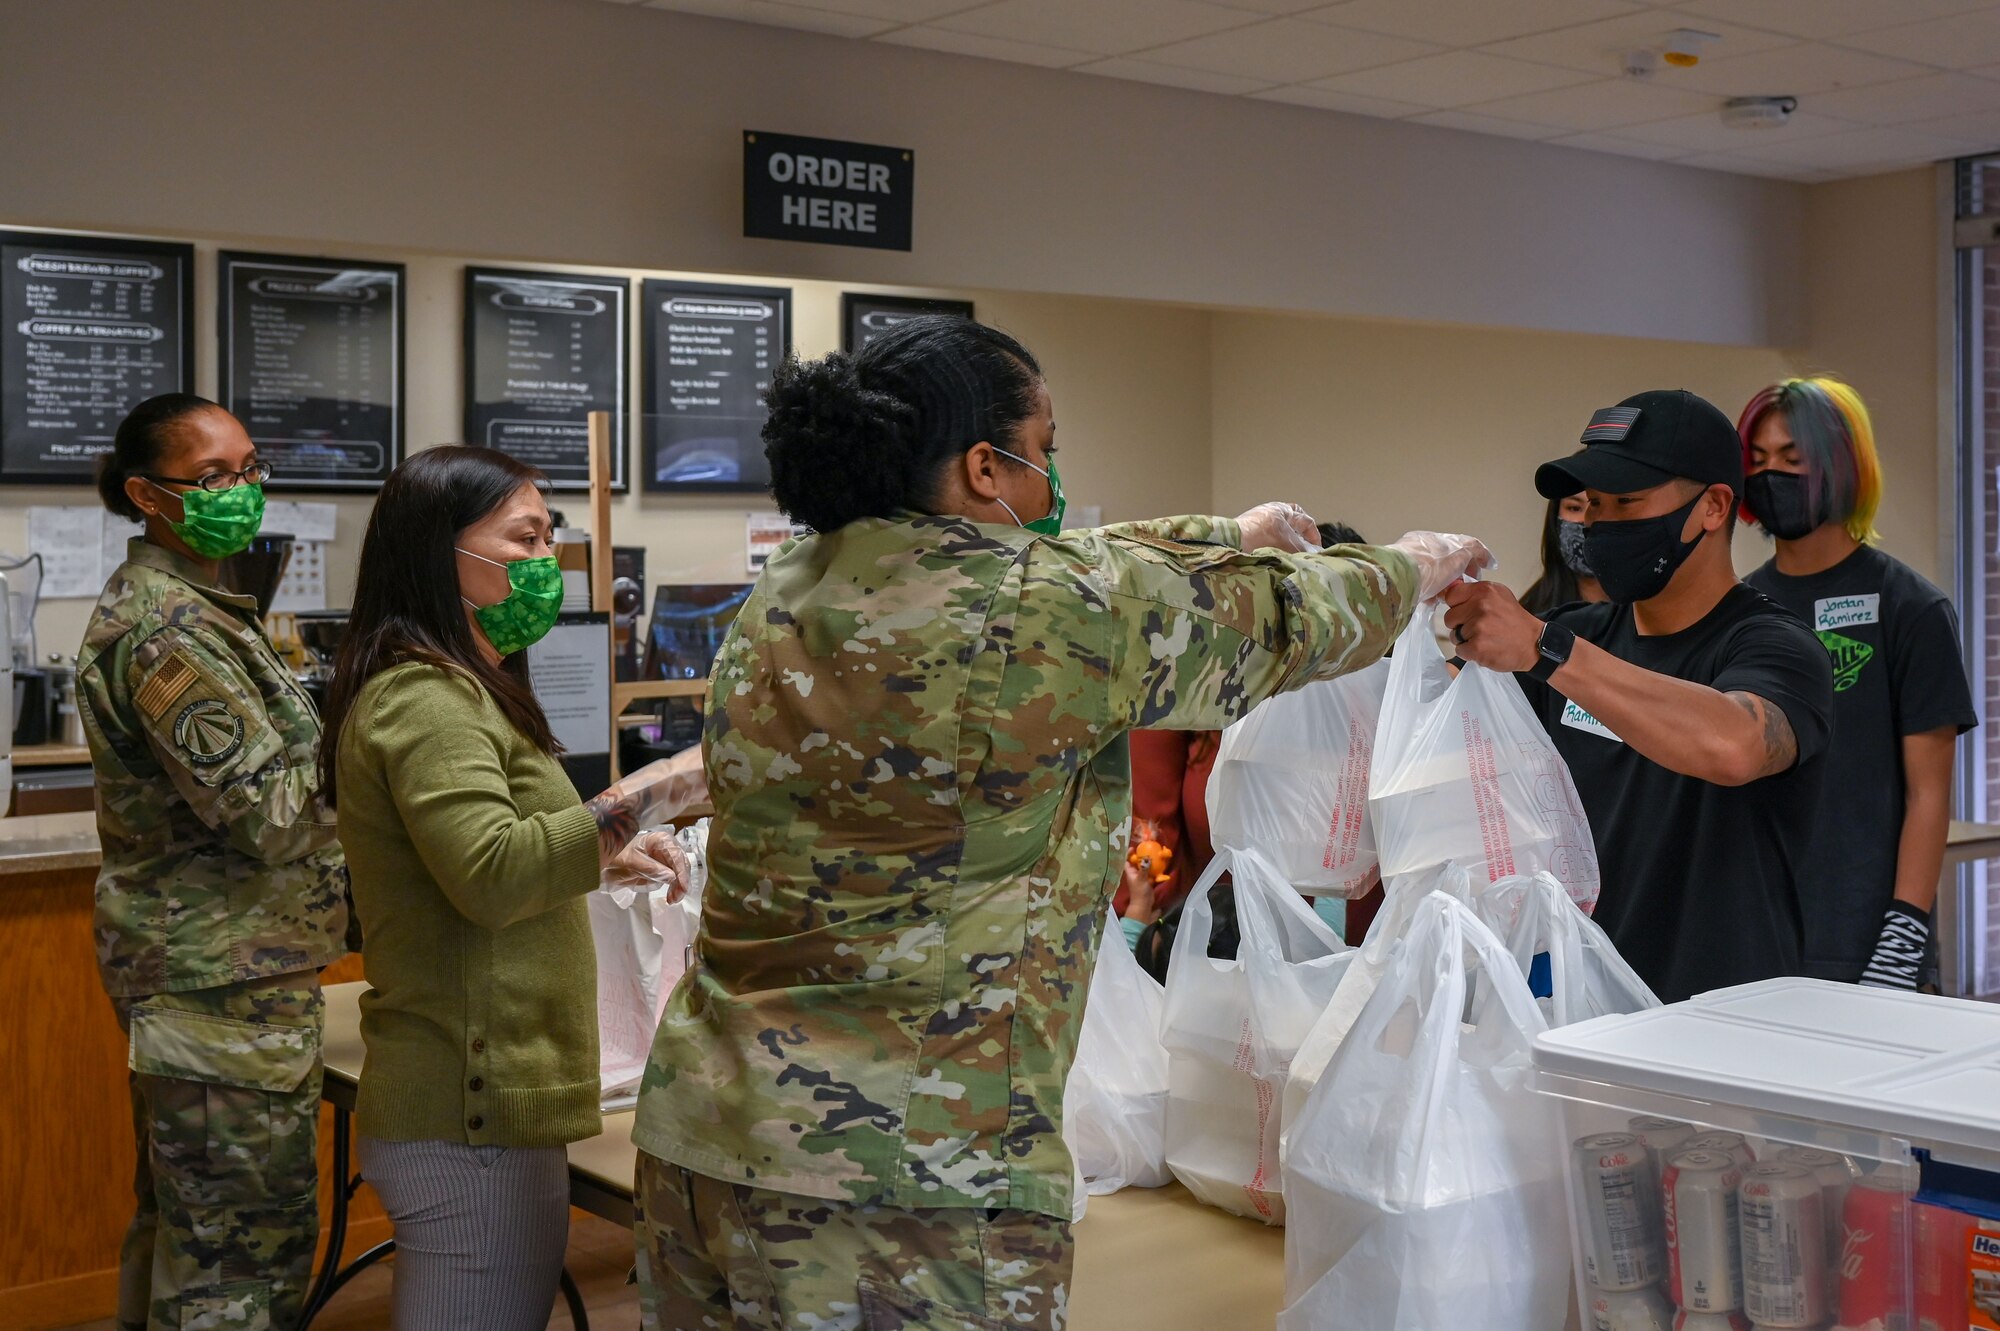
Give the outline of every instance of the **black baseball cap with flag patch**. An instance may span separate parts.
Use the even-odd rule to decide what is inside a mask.
[[[1537,468],[1536,488],[1544,498],[1559,499],[1587,489],[1621,495],[1646,490],[1680,477],[1705,485],[1724,484],[1740,498],[1744,483],[1742,443],[1731,420],[1712,404],[1687,390],[1660,390],[1642,393],[1594,413],[1581,435],[1584,450]]]

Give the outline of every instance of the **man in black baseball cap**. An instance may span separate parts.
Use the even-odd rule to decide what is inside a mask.
[[[1581,436],[1582,450],[1538,468],[1535,486],[1545,498],[1587,495],[1585,555],[1611,601],[1563,607],[1538,620],[1498,583],[1463,583],[1446,592],[1447,621],[1465,661],[1516,672],[1573,776],[1591,824],[1604,882],[1595,917],[1640,975],[1670,1003],[1705,990],[1801,971],[1800,867],[1813,822],[1832,705],[1832,678],[1826,652],[1803,622],[1737,580],[1729,549],[1744,473],[1741,441],[1729,419],[1701,397],[1680,390],[1645,392],[1593,413]]]

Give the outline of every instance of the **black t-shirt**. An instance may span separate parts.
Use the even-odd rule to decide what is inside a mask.
[[[1826,647],[1834,672],[1833,728],[1826,760],[1828,778],[1802,880],[1805,974],[1851,982],[1858,979],[1872,954],[1894,886],[1905,796],[1902,737],[1948,727],[1963,733],[1978,721],[1961,659],[1957,618],[1948,596],[1910,568],[1877,550],[1865,546],[1829,570],[1802,577],[1786,576],[1768,562],[1745,581],[1803,619]]]
[[[1801,621],[1753,590],[1738,584],[1700,622],[1676,634],[1640,637],[1630,607],[1602,603],[1564,607],[1548,617],[1615,656],[1644,669],[1728,692],[1750,693],[1783,710],[1797,738],[1800,758],[1790,770],[1734,789],[1679,775],[1637,754],[1586,711],[1524,675],[1523,686],[1574,777],[1598,850],[1603,887],[1594,915],[1621,953],[1664,1001],[1674,1002],[1711,989],[1801,972],[1801,873],[1820,787],[1832,699],[1832,674],[1825,651]]]

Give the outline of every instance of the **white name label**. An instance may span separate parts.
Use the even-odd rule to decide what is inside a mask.
[[[1563,725],[1613,741],[1622,743],[1622,739],[1591,714],[1572,701],[1566,701],[1561,720]]]
[[[1815,602],[1815,631],[1828,631],[1856,625],[1879,623],[1879,594],[1865,594],[1822,599]]]

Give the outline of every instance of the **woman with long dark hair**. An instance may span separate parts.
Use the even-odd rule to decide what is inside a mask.
[[[553,627],[563,594],[539,472],[499,451],[456,445],[424,450],[399,466],[382,489],[365,535],[352,611],[329,693],[321,784],[339,808],[366,945],[362,1029],[367,1052],[356,1106],[361,1162],[397,1227],[394,1323],[399,1331],[525,1331],[545,1325],[559,1282],[568,1223],[565,1145],[600,1131],[594,948],[585,900],[606,866],[653,880],[685,874],[686,863],[667,833],[634,833],[702,797],[698,750],[640,770],[584,804],[556,758],[560,748],[528,683],[523,650]]]
[[[1068,1297],[1072,1165],[1060,1133],[1063,1098],[1106,902],[1118,880],[1130,808],[1127,733],[1135,728],[1218,729],[1269,695],[1365,666],[1384,652],[1420,601],[1486,560],[1465,538],[1406,538],[1396,546],[1314,551],[1309,518],[1293,504],[1065,533],[1049,391],[1036,360],[1014,338],[966,319],[927,315],[899,325],[854,354],[785,364],[772,380],[764,436],[779,507],[814,531],[773,554],[719,653],[710,681],[705,753],[716,805],[697,954],[659,1026],[635,1121],[642,1324],[648,1327],[1061,1327]]]
[[[1583,554],[1583,535],[1587,505],[1582,493],[1548,501],[1541,541],[1542,573],[1519,598],[1522,605],[1540,617],[1561,606],[1579,602],[1596,602],[1608,599]]]

